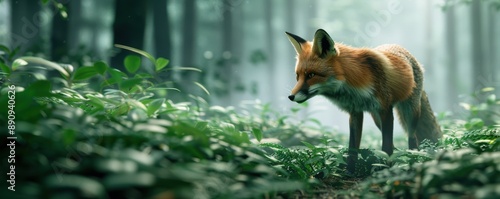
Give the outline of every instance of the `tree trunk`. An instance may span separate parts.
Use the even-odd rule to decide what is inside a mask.
[[[80,37],[82,30],[81,32],[82,16],[82,2],[80,1],[71,1],[67,6],[70,11],[71,9],[71,14],[69,14],[68,19],[69,23],[68,34],[67,36],[68,40],[68,44],[69,52],[71,53],[76,52],[81,49],[81,44]]]
[[[291,30],[292,31],[296,31],[296,19],[297,13],[295,13],[295,7],[296,3],[295,0],[288,0],[285,2],[286,10],[286,16],[285,20],[286,20],[287,29]]]
[[[500,11],[496,8],[494,3],[491,3],[488,8],[488,20],[489,34],[488,40],[489,48],[490,70],[492,74],[492,79],[493,85],[490,86],[496,86],[496,94],[500,96],[500,64],[498,61],[498,56],[497,56],[499,52],[498,49],[499,45],[497,37],[498,35],[497,34],[500,30],[497,25],[498,14]]]
[[[184,67],[195,67],[196,65],[197,45],[196,47],[197,39],[197,13],[196,0],[186,0],[182,2],[184,3],[182,23],[182,37],[181,50],[180,65]],[[193,81],[196,81],[198,73],[197,75],[191,71],[180,71],[176,77],[178,78],[176,82],[181,82],[175,85],[177,87],[182,91],[185,91],[194,94],[194,86]],[[184,100],[189,100],[187,99],[181,99]]]
[[[92,42],[89,42],[92,58],[105,61],[109,61],[109,55],[110,49],[114,49],[113,43],[103,42],[112,40],[112,30],[113,22],[112,20],[102,16],[93,14],[90,18],[90,23],[86,23],[91,27],[89,27],[92,32]],[[92,3],[95,8],[94,12],[108,15],[109,14],[113,14],[115,3],[111,1],[94,0]],[[142,46],[138,47],[142,49]]]
[[[471,5],[471,20],[472,52],[472,71],[473,89],[476,90],[480,89],[486,86],[484,80],[487,74],[487,67],[484,56],[485,53],[483,49],[483,38],[482,40],[483,32],[483,28],[481,22],[481,0],[472,0]]]
[[[183,21],[182,31],[183,39],[182,46],[181,65],[191,67],[195,65],[196,40],[196,27],[197,22],[196,17],[197,17],[196,6],[196,0],[185,0],[184,3]]]
[[[42,19],[40,6],[40,2],[38,1],[33,2],[29,1],[19,1],[11,0],[10,4],[11,6],[11,48],[13,49],[20,46],[19,54],[23,54],[26,52],[32,52],[36,53],[41,52],[43,48],[42,45],[43,44],[41,34]]]
[[[271,44],[275,41],[273,27],[273,19],[274,5],[275,1],[265,0],[265,6],[264,11],[266,27],[266,43]],[[266,48],[267,50],[268,64],[267,68],[268,72],[267,73],[269,84],[276,85],[278,84],[276,76],[277,71],[277,67],[275,57],[275,50],[274,45],[268,45]],[[273,96],[269,100],[273,100],[274,95],[276,95],[276,91],[275,87],[271,86],[267,86],[263,85],[264,90],[268,91],[263,95],[269,96]]]
[[[62,16],[56,8],[53,9],[54,15],[52,22],[52,28],[50,37],[51,45],[51,61],[60,61],[63,57],[68,55],[68,51],[69,47],[68,45],[69,23],[69,19]],[[68,16],[73,18],[73,14],[71,11],[71,6],[66,5],[67,11],[72,14]],[[78,3],[80,2],[71,1],[67,3]]]
[[[457,39],[456,31],[455,6],[451,4],[446,10],[446,21],[445,25],[446,25],[445,29],[446,41],[447,65],[447,73],[446,78],[447,86],[446,84],[447,90],[447,94],[446,101],[451,103],[448,103],[448,110],[454,109],[457,102],[458,93],[457,90],[457,84],[459,83],[457,80],[458,74],[457,47],[456,43]],[[427,68],[433,68],[432,66]]]
[[[10,42],[11,38],[10,36],[11,30],[11,20],[12,22],[11,15],[11,3],[12,2],[8,1],[3,0],[5,1],[0,1],[0,24],[4,26],[5,28],[6,29],[2,30],[6,32],[4,34],[0,36],[0,44],[8,46],[10,46]]]
[[[113,32],[114,44],[120,44],[140,49],[144,48],[143,47],[144,41],[144,37],[146,18],[146,3],[149,1],[125,0],[115,0],[115,20],[113,26]],[[132,54],[131,52],[121,49],[111,60],[112,66],[120,70],[124,70],[123,62],[125,57],[130,54]]]
[[[153,8],[154,37],[154,41],[155,53],[156,57],[161,57],[171,59],[171,42],[170,25],[167,6],[168,6],[168,0],[154,0],[152,4]]]
[[[225,100],[222,100],[223,104],[230,104],[232,101],[231,93],[233,89],[232,79],[233,71],[231,60],[232,58],[233,34],[233,18],[231,9],[232,9],[230,0],[223,0],[222,21],[222,32],[221,36],[222,44],[222,59],[223,59],[221,68],[217,72],[216,77],[226,85],[223,95],[226,95]]]

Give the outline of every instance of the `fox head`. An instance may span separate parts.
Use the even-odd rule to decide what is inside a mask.
[[[296,35],[286,32],[287,35],[297,54],[297,62],[295,68],[297,82],[291,93],[288,97],[290,100],[299,103],[304,102],[314,96],[325,92],[325,89],[332,88],[332,85],[326,86],[326,84],[331,83],[332,77],[334,77],[334,70],[332,66],[335,62],[335,58],[338,54],[338,50],[335,46],[335,43],[324,29],[318,29],[315,34],[312,42],[307,41]]]

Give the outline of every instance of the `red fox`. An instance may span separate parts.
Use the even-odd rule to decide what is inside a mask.
[[[297,62],[295,68],[297,83],[288,97],[291,101],[301,103],[317,95],[323,95],[335,104],[342,110],[350,114],[349,124],[350,128],[348,170],[354,173],[354,164],[357,159],[357,150],[360,146],[362,132],[363,112],[369,112],[378,128],[382,131],[382,150],[390,156],[393,152],[393,107],[398,113],[401,125],[408,135],[408,144],[410,149],[416,149],[425,138],[435,143],[442,136],[440,128],[436,121],[426,94],[423,88],[423,69],[417,61],[407,50],[397,45],[382,45],[373,49],[365,48],[356,48],[334,42],[325,30],[319,29],[315,34],[312,42],[307,41],[296,35],[286,32],[288,37],[297,53]]]

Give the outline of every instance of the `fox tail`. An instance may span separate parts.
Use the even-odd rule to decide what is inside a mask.
[[[422,141],[426,139],[434,143],[438,141],[438,139],[442,137],[442,133],[439,125],[438,124],[431,107],[426,93],[423,89],[423,70],[418,62],[413,57],[409,57],[409,59],[413,69],[414,78],[416,85],[412,94],[409,98],[395,105],[395,107],[398,113],[401,124],[408,134],[408,140],[409,148],[413,149],[418,147]]]

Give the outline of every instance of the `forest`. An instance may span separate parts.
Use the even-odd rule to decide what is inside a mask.
[[[105,0],[0,0],[0,97],[1,171],[4,175],[0,196],[8,198],[146,198],[158,199],[193,198],[500,198],[500,38],[500,0],[336,0]],[[360,121],[326,96],[313,96],[313,89],[291,93],[304,77],[307,84],[326,75],[316,72],[295,73],[306,50],[319,56],[346,56],[338,45],[362,49],[374,48],[384,44],[396,44],[406,49],[423,68],[423,87],[432,109],[425,117],[432,118],[441,134],[437,140],[418,140],[418,148],[411,148],[412,139],[399,122],[400,118],[394,109],[394,124],[369,113],[359,115]],[[387,151],[386,132],[391,132],[391,152]],[[310,95],[300,104],[292,99],[303,95]],[[346,105],[356,107],[358,101],[353,100]],[[374,95],[374,90],[356,95]],[[313,42],[309,49],[302,39]],[[334,76],[327,81],[344,81]],[[389,78],[384,73],[373,78]],[[395,76],[403,81],[408,77]]]

